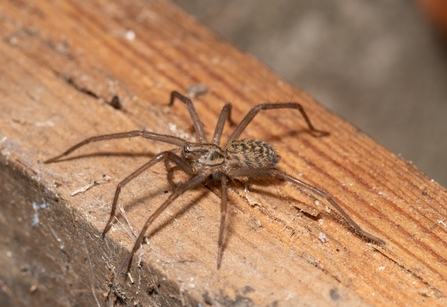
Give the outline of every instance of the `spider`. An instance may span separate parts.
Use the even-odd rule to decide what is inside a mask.
[[[90,137],[68,149],[63,153],[44,162],[49,163],[55,162],[68,155],[79,148],[93,142],[116,139],[138,137],[174,145],[179,148],[159,153],[124,179],[117,185],[109,218],[102,233],[103,238],[112,226],[112,222],[116,215],[116,209],[120,193],[123,187],[142,173],[158,163],[164,161],[167,172],[167,179],[172,188],[172,192],[164,202],[146,221],[130,253],[123,266],[127,263],[127,273],[130,269],[133,257],[142,243],[147,229],[158,216],[175,200],[185,192],[202,184],[206,185],[210,180],[220,182],[221,190],[220,225],[218,238],[217,269],[221,266],[223,250],[224,234],[227,213],[228,191],[229,181],[240,177],[272,177],[291,183],[300,189],[305,189],[316,195],[325,199],[336,209],[359,235],[377,244],[386,244],[383,240],[363,230],[334,200],[326,191],[306,183],[276,168],[280,157],[271,145],[262,140],[246,139],[239,139],[239,137],[256,115],[262,110],[285,109],[295,109],[300,112],[313,136],[328,136],[328,132],[315,129],[303,108],[299,103],[292,102],[284,103],[265,103],[254,106],[234,129],[224,146],[220,147],[220,142],[226,120],[231,121],[231,104],[226,104],[221,110],[211,143],[207,140],[202,123],[191,100],[177,91],[171,91],[169,106],[173,105],[176,98],[186,104],[199,142],[189,142],[179,137],[140,130],[102,135]],[[186,182],[176,185],[172,179],[174,168],[178,168],[190,176]],[[174,152],[181,149],[180,156]],[[175,167],[170,167],[168,163],[174,163]]]

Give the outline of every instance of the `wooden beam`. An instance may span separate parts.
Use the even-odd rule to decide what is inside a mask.
[[[3,3],[0,18],[0,153],[1,209],[0,216],[0,302],[14,306],[71,305],[106,306],[114,300],[123,305],[202,306],[232,306],[238,304],[261,306],[333,305],[442,306],[446,304],[447,284],[447,194],[445,189],[429,179],[411,164],[388,151],[356,128],[325,109],[305,93],[287,83],[255,59],[223,41],[178,8],[166,1],[106,1],[8,1]],[[62,162],[51,164],[42,163],[89,136],[140,129],[194,139],[191,120],[183,103],[167,106],[171,90],[186,92],[187,87],[204,83],[209,91],[193,99],[210,139],[220,110],[227,101],[233,103],[233,118],[238,122],[251,107],[261,102],[294,101],[302,104],[316,127],[330,132],[331,136],[316,138],[309,134],[299,112],[287,110],[261,112],[241,137],[266,140],[276,148],[282,157],[278,168],[328,192],[362,228],[386,241],[384,246],[374,245],[359,237],[325,200],[307,196],[291,186],[277,181],[233,187],[229,194],[229,220],[221,270],[216,270],[217,240],[220,213],[218,196],[203,188],[188,191],[169,208],[148,232],[148,242],[137,252],[130,278],[114,277],[118,267],[127,256],[145,220],[168,195],[169,189],[163,164],[149,171],[124,188],[119,202],[121,214],[104,240],[99,236],[108,218],[116,184],[155,154],[173,147],[146,140],[128,139],[92,144],[81,149]],[[109,104],[116,95],[123,107],[115,108]],[[231,127],[225,127],[224,140],[231,132]]]

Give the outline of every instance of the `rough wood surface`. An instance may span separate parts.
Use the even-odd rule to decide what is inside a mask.
[[[99,306],[112,304],[150,306],[207,306],[366,306],[445,306],[447,290],[447,206],[446,190],[417,170],[410,162],[402,160],[277,76],[255,59],[224,42],[172,4],[164,1],[2,1],[0,13],[0,187],[1,191],[0,224],[0,306]],[[298,101],[304,106],[316,127],[332,132],[329,137],[315,138],[308,134],[298,112],[287,110],[263,112],[249,126],[243,137],[264,139],[274,145],[282,157],[279,168],[328,191],[363,228],[386,241],[386,246],[375,246],[358,237],[322,200],[317,201],[280,182],[231,190],[228,232],[221,270],[216,269],[219,197],[205,189],[189,191],[173,205],[148,232],[148,243],[137,254],[131,273],[134,283],[121,278],[112,283],[116,268],[125,258],[146,218],[167,196],[168,184],[163,166],[156,167],[123,189],[120,205],[124,212],[103,241],[99,236],[108,217],[116,184],[154,154],[171,147],[154,142],[134,139],[94,144],[76,152],[63,162],[47,165],[42,162],[89,136],[138,129],[177,135],[193,140],[190,118],[184,105],[167,106],[170,90],[186,91],[187,86],[205,83],[209,92],[194,99],[209,136],[212,132],[219,112],[226,102],[233,102],[233,117],[238,122],[254,104],[267,101]],[[117,94],[124,108],[116,109],[107,103]],[[70,196],[76,191],[95,182],[91,189]]]

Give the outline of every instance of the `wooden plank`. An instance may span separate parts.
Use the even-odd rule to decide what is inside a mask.
[[[0,88],[1,96],[0,129],[1,205],[0,302],[4,305],[108,305],[113,299],[124,305],[170,305],[261,306],[332,305],[444,306],[447,291],[446,190],[428,178],[408,162],[389,152],[353,126],[327,111],[306,94],[288,84],[252,57],[224,42],[172,4],[164,1],[132,2],[91,1],[83,3],[63,1],[35,1],[31,3],[9,1],[2,4],[0,19]],[[100,236],[108,216],[116,184],[152,156],[173,146],[138,139],[113,141],[89,145],[60,163],[46,164],[41,163],[89,136],[139,129],[171,134],[194,140],[191,121],[184,105],[167,106],[170,90],[185,92],[187,87],[199,83],[205,83],[209,92],[193,99],[210,138],[220,110],[226,102],[232,102],[234,121],[240,120],[252,106],[265,101],[295,101],[302,104],[317,127],[332,132],[329,137],[313,138],[297,111],[283,110],[263,112],[248,127],[242,137],[262,139],[274,145],[282,157],[279,168],[329,192],[362,228],[387,241],[385,246],[370,244],[355,234],[343,220],[329,210],[329,204],[304,195],[291,186],[275,181],[259,186],[233,187],[230,192],[229,223],[221,270],[216,270],[217,236],[219,224],[219,197],[203,188],[187,192],[148,231],[148,241],[137,254],[131,273],[134,283],[120,278],[111,283],[117,267],[125,258],[145,220],[167,196],[169,188],[163,166],[155,167],[124,188],[119,203],[124,212],[103,241]],[[124,107],[118,110],[108,104],[116,94]],[[72,196],[74,192],[95,182],[100,183]],[[224,138],[232,132],[226,127]]]

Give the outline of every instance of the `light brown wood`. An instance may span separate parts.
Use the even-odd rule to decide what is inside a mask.
[[[16,306],[69,305],[109,305],[108,298],[120,297],[118,304],[149,306],[159,304],[166,306],[209,304],[213,306],[289,306],[306,305],[329,306],[445,306],[447,290],[447,227],[446,190],[428,178],[408,162],[391,153],[351,125],[326,110],[306,94],[288,84],[251,56],[240,52],[216,36],[169,2],[53,1],[16,2],[4,1],[0,16],[0,152],[1,208],[0,301]],[[385,247],[369,244],[357,235],[332,211],[324,200],[317,201],[280,182],[259,186],[235,187],[229,193],[229,222],[221,270],[216,270],[217,240],[220,213],[218,196],[203,188],[185,193],[148,232],[148,243],[137,253],[131,273],[134,284],[119,278],[112,286],[112,276],[129,251],[144,221],[167,196],[168,185],[163,165],[156,167],[124,188],[119,204],[126,214],[119,217],[104,241],[100,234],[107,220],[116,184],[153,155],[173,146],[142,140],[122,140],[93,144],[74,153],[65,161],[48,165],[41,163],[89,136],[139,129],[171,134],[194,140],[191,121],[183,103],[167,106],[171,90],[186,92],[187,86],[205,83],[209,92],[193,99],[210,139],[220,110],[227,101],[233,103],[233,119],[239,121],[254,104],[267,101],[295,101],[303,104],[316,128],[332,132],[329,137],[315,138],[306,132],[306,125],[297,111],[281,110],[262,112],[248,127],[243,137],[262,139],[274,145],[282,157],[279,168],[330,193],[361,227],[386,241]],[[115,94],[119,96],[124,109],[115,109],[107,104]],[[85,191],[77,191],[97,181],[96,185]],[[226,127],[224,139],[229,135],[231,127]]]

